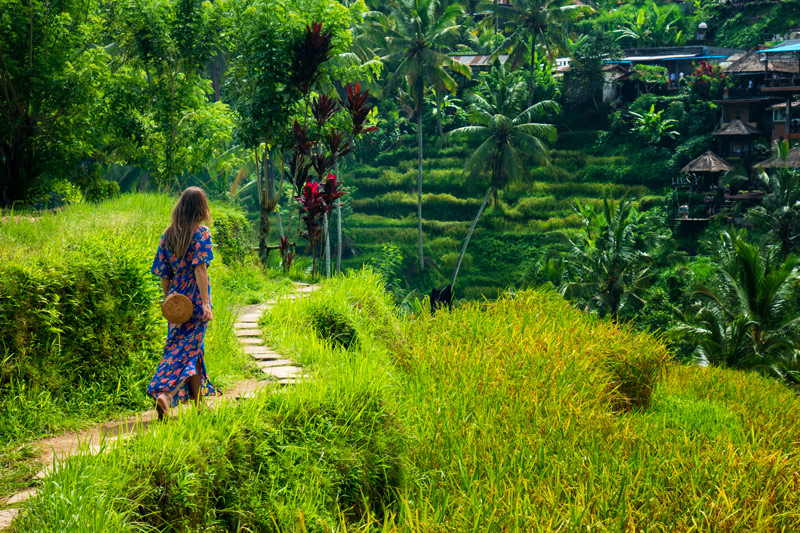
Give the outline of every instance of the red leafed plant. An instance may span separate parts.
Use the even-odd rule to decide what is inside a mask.
[[[321,241],[322,233],[322,227],[321,223],[322,217],[326,211],[326,206],[320,185],[318,182],[309,182],[303,188],[301,196],[296,198],[304,214],[302,218],[305,228],[303,236],[308,242],[311,249],[313,263],[312,270],[316,272],[317,244]]]
[[[288,175],[294,187],[294,190],[301,190],[309,180],[309,171],[311,167],[311,163],[306,163],[307,157],[298,151],[293,151],[289,159]]]
[[[292,71],[294,75],[293,82],[303,95],[307,94],[319,75],[319,67],[330,58],[330,53],[332,49],[332,32],[322,32],[322,22],[312,22],[311,26],[306,26],[304,37],[295,44],[293,51],[293,60]]]
[[[284,258],[284,269],[288,271],[294,258],[296,254],[294,251],[290,251],[290,247],[288,237],[282,236],[280,239],[280,247],[281,257]]]
[[[340,110],[340,104],[333,98],[324,94],[311,101],[311,111],[313,116],[317,123],[318,128],[321,129],[328,120]]]
[[[331,158],[334,163],[341,160],[345,156],[354,150],[352,139],[348,138],[345,132],[341,130],[331,130],[328,134],[327,145]]]
[[[299,124],[297,120],[295,120],[293,126],[293,132],[294,142],[292,147],[295,151],[305,155],[309,155],[312,147],[317,143],[309,139],[307,128],[304,126]]]
[[[370,127],[364,128],[364,124],[373,106],[367,104],[369,97],[369,90],[365,89],[362,93],[359,82],[352,86],[349,82],[346,87],[347,99],[341,103],[351,116],[353,124],[353,138],[360,134],[375,131],[377,127]]]
[[[337,176],[329,173],[325,181],[322,185],[322,190],[321,192],[322,198],[325,204],[325,210],[328,214],[331,212],[337,199],[344,195],[344,192],[341,184],[338,180]]]

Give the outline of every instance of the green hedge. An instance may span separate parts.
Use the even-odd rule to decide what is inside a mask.
[[[212,211],[214,222],[212,232],[212,237],[215,248],[219,251],[223,263],[227,265],[234,265],[243,263],[252,250],[252,231],[248,220],[239,209],[216,207]]]
[[[30,264],[0,264],[0,322],[0,343],[4,362],[0,369],[0,387],[8,387],[14,382],[23,382],[33,390],[49,389],[67,395],[82,383],[93,382],[110,389],[117,387],[122,372],[140,355],[153,363],[160,331],[160,322],[152,304],[160,295],[150,276],[136,259],[114,250],[103,253],[96,251],[88,256],[69,256],[56,264],[35,261]]]

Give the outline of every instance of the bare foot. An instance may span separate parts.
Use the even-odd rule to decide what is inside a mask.
[[[161,421],[167,416],[169,410],[170,402],[169,396],[166,394],[160,394],[157,398],[156,410],[158,414],[158,420]]]

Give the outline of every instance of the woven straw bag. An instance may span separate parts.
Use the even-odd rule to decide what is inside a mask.
[[[177,293],[171,293],[164,301],[161,307],[163,315],[169,323],[176,324],[181,324],[189,320],[192,316],[194,308],[192,300],[183,294]]]

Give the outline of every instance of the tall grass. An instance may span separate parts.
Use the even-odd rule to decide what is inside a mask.
[[[88,523],[103,511],[123,530],[150,527],[160,531],[212,529],[265,530],[540,531],[563,530],[620,531],[794,531],[800,528],[800,480],[797,476],[800,400],[787,389],[757,376],[729,370],[666,365],[666,349],[657,339],[580,313],[549,291],[507,293],[494,303],[473,303],[431,316],[423,304],[416,315],[396,315],[379,279],[369,271],[348,274],[325,283],[321,291],[293,304],[286,298],[261,319],[268,342],[303,363],[316,378],[282,395],[265,394],[242,406],[189,417],[152,430],[103,456],[78,459],[49,479],[18,525],[18,531],[54,530],[85,515]],[[358,341],[346,350],[315,329],[313,316],[322,308],[354,328]]]
[[[329,284],[330,290],[295,303],[284,297],[264,318],[265,335],[288,355],[295,355],[314,375],[314,382],[305,382],[284,393],[268,391],[237,406],[223,405],[211,413],[192,412],[170,423],[155,426],[141,432],[126,445],[112,443],[105,454],[72,458],[45,481],[39,495],[32,501],[17,525],[17,531],[107,531],[94,518],[106,514],[115,531],[153,530],[162,531],[236,530],[241,531],[332,531],[360,521],[365,516],[380,517],[392,509],[394,496],[403,483],[402,455],[405,444],[392,392],[395,377],[386,369],[386,344],[370,342],[390,316],[390,305],[379,278],[371,274],[358,290],[349,275]],[[326,307],[356,326],[361,340],[346,351],[316,334],[312,325],[314,311]],[[292,348],[303,346],[302,354]]]

